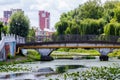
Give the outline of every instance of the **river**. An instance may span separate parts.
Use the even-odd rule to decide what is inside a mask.
[[[9,80],[17,80],[15,79],[20,80],[25,79],[40,80],[50,80],[48,79],[52,77],[53,78],[54,78],[56,74],[57,75],[61,73],[68,72],[80,71],[81,70],[87,69],[94,66],[100,67],[103,66],[109,66],[114,64],[112,63],[115,63],[120,64],[120,60],[119,60],[115,58],[110,58],[109,61],[99,61],[99,60],[98,56],[96,59],[90,59],[88,60],[84,59],[80,60],[66,59],[58,59],[51,61],[46,61],[48,62],[44,61],[30,62],[29,63],[19,64],[15,65],[17,66],[19,65],[25,67],[23,66],[27,66],[27,68],[31,68],[31,71],[23,72],[24,71],[16,72],[8,72],[0,73],[0,80],[4,80],[2,79]],[[48,73],[52,75],[48,77],[46,77],[45,74],[49,74]],[[66,68],[67,65],[67,70]]]

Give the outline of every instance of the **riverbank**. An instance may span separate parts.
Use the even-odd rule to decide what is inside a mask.
[[[0,66],[3,65],[17,64],[21,63],[30,62],[36,61],[40,61],[41,56],[40,55],[37,51],[30,49],[28,50],[26,55],[21,53],[20,54],[16,54],[14,57],[9,55],[7,58],[7,60],[0,62]]]
[[[60,48],[56,50],[52,52],[53,53],[49,56],[51,56],[55,59],[94,59],[97,57],[95,56],[100,56],[101,55],[97,50],[93,49],[85,49],[77,48],[73,49],[65,48]],[[114,52],[109,53],[107,56],[111,58],[112,57],[118,57],[116,58],[120,59],[120,49],[116,49],[114,50],[112,51]]]
[[[17,68],[15,67],[14,69],[15,64],[21,64],[29,62],[41,61],[40,60],[41,57],[39,53],[34,50],[29,50],[26,56],[24,55],[15,55],[17,56],[10,58],[12,59],[7,59],[6,61],[0,62],[0,67],[1,65],[0,69],[0,73],[1,72],[7,71],[5,72],[13,71],[13,72],[18,70],[19,71],[21,67],[21,70],[25,70],[29,71],[31,69],[26,67],[24,68],[23,69],[20,65],[19,68]],[[72,49],[66,52],[67,51],[58,51],[60,50],[56,51],[53,51],[53,52],[50,56],[54,58],[55,60],[58,59],[65,59],[80,60],[89,60],[94,59],[94,60],[98,59],[99,61],[99,56],[100,54],[94,50],[90,50],[88,52],[86,51],[82,50],[84,49],[74,49],[72,50]],[[118,59],[116,56],[115,59]],[[77,52],[74,52],[72,51],[76,51]],[[90,52],[92,53],[87,53],[89,52]],[[109,58],[112,59],[112,57]],[[86,53],[84,53],[85,51]],[[12,66],[9,66],[10,65]],[[7,67],[4,67],[5,66]]]
[[[99,54],[97,54],[85,53],[71,52],[67,52],[57,51],[53,51],[53,53],[49,56],[51,56],[55,59],[95,59],[96,56],[99,56]]]

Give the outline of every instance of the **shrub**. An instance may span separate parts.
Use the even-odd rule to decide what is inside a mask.
[[[60,48],[56,50],[59,51],[63,51],[68,52],[69,50],[69,48]]]
[[[118,59],[120,59],[120,56],[118,56]]]
[[[108,54],[109,58],[110,57],[120,56],[120,49],[117,49],[113,50],[113,52]]]
[[[37,60],[40,60],[40,53],[36,52],[38,51],[32,50],[28,50],[27,52],[27,56],[30,58]]]
[[[13,56],[9,53],[8,52],[7,59],[14,59],[16,57]]]

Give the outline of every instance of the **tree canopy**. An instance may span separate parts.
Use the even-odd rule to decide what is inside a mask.
[[[60,18],[60,21],[56,23],[55,27],[57,31],[58,36],[59,35],[64,34],[78,34],[82,35],[91,34],[102,35],[100,34],[111,35],[115,35],[120,36],[120,1],[116,0],[107,1],[103,4],[102,2],[101,4],[101,0],[88,0],[86,3],[79,5],[79,7],[66,13],[63,13]]]
[[[30,24],[28,17],[24,15],[25,14],[21,11],[17,11],[19,12],[16,12],[11,16],[9,26],[10,24],[10,33],[12,33],[20,36],[25,37],[27,36],[29,32],[29,28]]]

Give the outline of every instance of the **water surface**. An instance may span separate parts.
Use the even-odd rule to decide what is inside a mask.
[[[23,66],[28,66],[26,67],[31,68],[31,71],[27,72],[22,72],[24,71],[18,72],[12,72],[0,73],[0,79],[12,80],[19,79],[28,79],[43,80],[48,80],[46,76],[51,75],[53,75],[50,77],[55,77],[55,75],[61,74],[67,72],[81,71],[87,69],[91,68],[89,67],[97,66],[95,67],[108,66],[106,67],[113,65],[113,63],[115,63],[120,64],[120,60],[115,59],[117,58],[112,58],[108,60],[110,61],[99,61],[98,57],[97,59],[84,60],[80,60],[64,59],[59,59],[51,61],[49,61],[45,62],[47,61],[40,62],[42,61],[33,62],[22,64],[17,64],[17,66],[19,65],[25,67]]]

